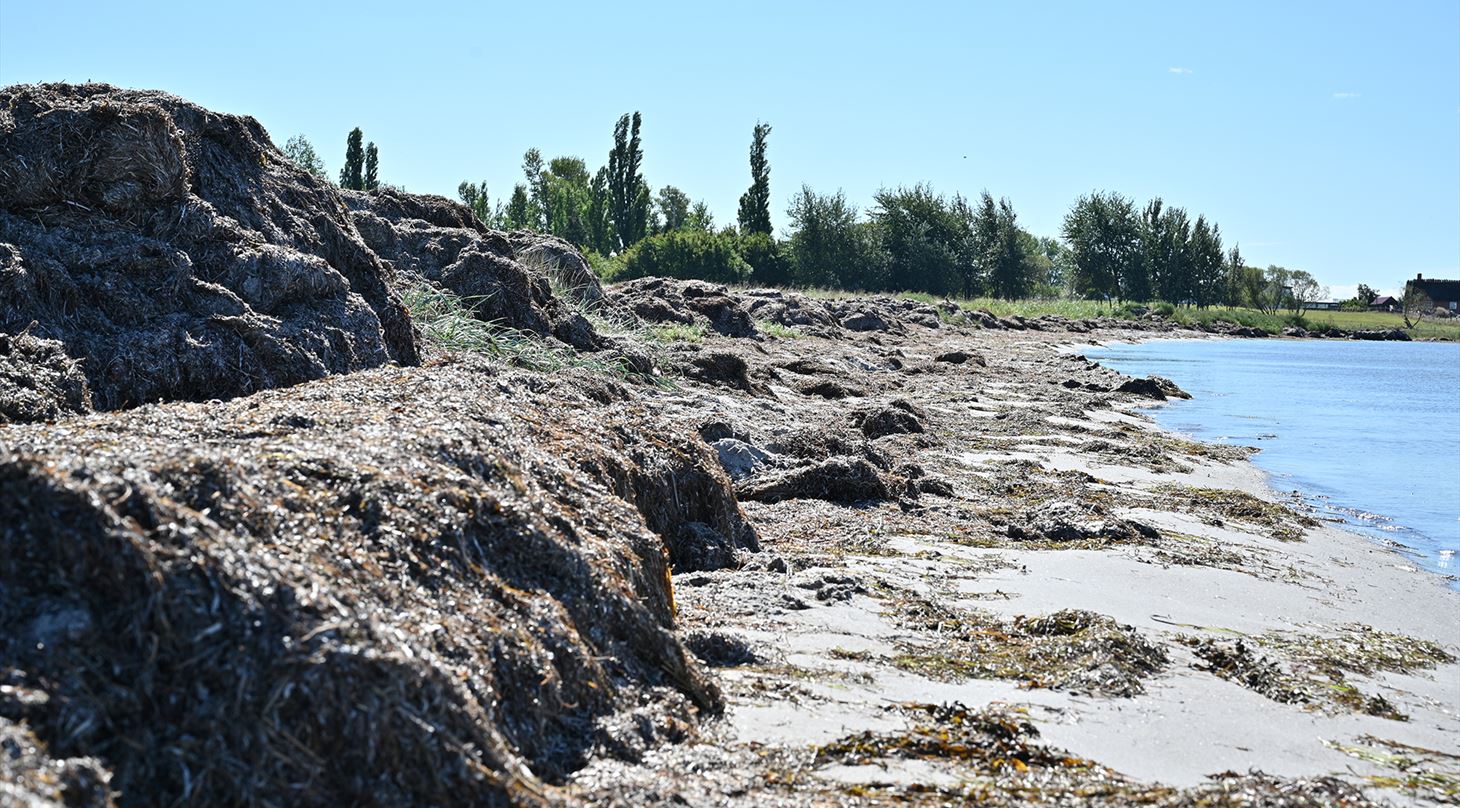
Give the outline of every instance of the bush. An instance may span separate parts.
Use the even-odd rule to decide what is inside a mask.
[[[602,282],[611,282],[617,279],[623,272],[623,259],[622,255],[606,256],[592,250],[584,251],[584,256],[590,266]]]
[[[1170,318],[1175,313],[1176,309],[1174,305],[1169,302],[1161,301],[1156,303],[1152,307],[1152,311],[1161,317]]]
[[[622,269],[614,278],[622,280],[653,276],[687,279],[697,279],[730,284],[746,283],[752,276],[752,268],[739,253],[737,239],[733,234],[704,232],[695,230],[678,230],[657,235],[640,241],[622,255]]]
[[[776,286],[789,286],[791,281],[790,263],[780,244],[767,234],[757,233],[740,235],[738,247],[743,260],[751,267],[752,277],[757,285]]]

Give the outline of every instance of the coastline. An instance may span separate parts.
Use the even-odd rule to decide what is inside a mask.
[[[1343,529],[1387,550],[1397,557],[1415,565],[1446,582],[1453,589],[1460,589],[1460,575],[1445,569],[1443,539],[1422,534],[1427,542],[1441,543],[1441,549],[1429,551],[1403,543],[1376,524],[1366,526],[1362,521],[1391,523],[1400,530],[1418,531],[1416,525],[1393,513],[1375,511],[1375,503],[1358,501],[1351,491],[1340,500],[1322,492],[1320,484],[1294,477],[1287,489],[1279,485],[1280,473],[1263,462],[1263,454],[1259,452],[1254,455],[1253,462],[1263,474],[1269,498],[1275,500],[1298,499],[1301,506],[1321,520],[1343,526]],[[1092,342],[1079,346],[1080,352],[1147,343],[1190,341],[1181,337],[1159,337],[1150,339],[1112,340]],[[1154,413],[1180,404],[1174,401],[1148,403],[1141,409],[1151,411],[1153,421],[1160,427],[1163,419]],[[1173,425],[1168,429],[1180,437],[1196,441],[1211,440],[1202,435],[1199,428],[1184,430]],[[1140,362],[1135,358],[1109,357],[1121,361]],[[1226,445],[1242,445],[1228,442],[1225,437],[1216,441]],[[1194,337],[1197,342],[1204,337]]]
[[[957,516],[924,513],[916,520],[875,509],[846,520],[828,508],[746,505],[780,573],[719,571],[674,576],[684,627],[743,638],[759,659],[718,669],[731,703],[724,720],[697,743],[653,752],[640,767],[600,761],[574,779],[583,794],[600,798],[612,782],[641,797],[668,788],[692,801],[713,799],[735,804],[805,804],[838,794],[895,800],[954,795],[998,783],[997,774],[927,755],[827,760],[823,751],[851,738],[895,737],[917,723],[897,706],[920,703],[1009,706],[1038,728],[1040,742],[1109,767],[1128,781],[1185,789],[1208,788],[1221,773],[1258,771],[1302,781],[1339,777],[1383,800],[1425,803],[1423,789],[1379,788],[1397,774],[1368,754],[1363,738],[1428,750],[1452,750],[1460,737],[1460,666],[1452,658],[1460,643],[1460,593],[1365,537],[1324,522],[1305,526],[1301,540],[1271,538],[1252,525],[1172,506],[1136,507],[1148,491],[1174,485],[1241,493],[1285,508],[1286,496],[1270,487],[1267,473],[1230,447],[1197,443],[1135,411],[1151,400],[1086,392],[1085,387],[1111,388],[1116,373],[1082,363],[1065,335],[949,330],[914,341],[869,339],[867,359],[893,351],[911,368],[953,347],[988,359],[974,388],[958,396],[932,372],[915,374],[896,392],[926,409],[943,444],[919,455],[927,473],[947,477],[956,491],[974,484],[983,469],[1027,469],[1072,481],[1095,501],[1118,502],[1099,518],[1138,521],[1162,532],[1157,545],[1048,542],[1029,550],[1000,536],[958,534]],[[934,655],[947,633],[910,625],[897,613],[909,590],[938,609],[976,612],[1004,625],[1074,609],[1103,616],[1164,648],[1169,661],[1129,698],[1083,691],[1077,686],[951,672],[915,659]],[[1223,674],[1185,642],[1244,644],[1258,662],[1301,678],[1314,672],[1295,650],[1306,643],[1340,648],[1370,630],[1448,648],[1452,659],[1428,669],[1349,671],[1339,687],[1382,698],[1403,721],[1319,703],[1283,702]],[[1043,415],[993,441],[975,427],[1032,412]],[[746,768],[740,773],[711,771],[706,760],[723,756]],[[819,603],[810,598],[841,584],[852,590]],[[1455,776],[1455,762],[1441,755],[1432,763]],[[674,773],[687,768],[701,774],[692,786]],[[1177,447],[1172,458],[1150,452],[1152,444]],[[1201,549],[1191,553],[1167,545],[1170,538]],[[813,605],[783,609],[784,595]],[[1143,339],[1151,335],[1116,332],[1111,339]],[[1066,374],[1082,386],[1056,383]]]

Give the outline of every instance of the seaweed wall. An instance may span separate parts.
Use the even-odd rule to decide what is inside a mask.
[[[0,666],[6,687],[31,698],[0,703],[0,716],[28,723],[55,758],[98,758],[125,803],[534,804],[544,782],[557,782],[595,753],[633,758],[649,743],[686,735],[697,714],[720,708],[719,694],[674,637],[668,561],[661,541],[609,486],[641,475],[641,465],[674,465],[672,440],[641,431],[634,457],[597,437],[607,427],[563,414],[564,390],[532,391],[529,377],[472,363],[424,369],[380,369],[219,404],[175,404],[92,418],[86,430],[28,426],[7,428],[0,463]]]

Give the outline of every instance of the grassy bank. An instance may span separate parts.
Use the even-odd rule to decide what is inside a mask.
[[[1138,305],[1170,312],[1169,319],[1181,324],[1193,325],[1224,321],[1257,328],[1276,335],[1293,324],[1312,329],[1328,326],[1349,331],[1406,328],[1401,314],[1384,312],[1309,311],[1299,320],[1287,313],[1269,314],[1255,309],[1227,307],[1214,307],[1206,309],[1171,307],[1167,303],[1117,304],[1087,300],[1025,300],[1013,301],[990,298],[955,299],[965,309],[985,309],[998,316],[1019,315],[1027,318],[1049,314],[1074,319],[1101,317],[1128,317],[1132,306]],[[1439,319],[1427,318],[1410,333],[1414,338],[1460,341],[1460,319]],[[905,293],[904,297],[930,302],[939,300],[936,296],[918,293]]]

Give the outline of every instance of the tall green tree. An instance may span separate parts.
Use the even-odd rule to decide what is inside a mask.
[[[364,171],[361,190],[372,191],[379,189],[379,156],[376,144],[372,141],[367,145],[365,150]]]
[[[1191,301],[1203,309],[1220,302],[1223,296],[1222,291],[1226,277],[1225,268],[1225,258],[1219,226],[1208,222],[1204,215],[1199,215],[1192,229],[1190,266],[1191,274]]]
[[[586,222],[590,247],[600,255],[607,256],[615,251],[615,233],[612,222],[611,201],[609,186],[609,168],[603,165],[594,175],[589,186],[589,203],[586,214]]]
[[[529,204],[528,227],[543,232],[551,232],[551,223],[548,212],[548,180],[544,170],[544,163],[538,148],[529,148],[524,154],[522,165]]]
[[[1155,291],[1160,299],[1173,303],[1189,302],[1194,297],[1192,264],[1193,250],[1191,245],[1192,225],[1186,210],[1180,207],[1168,207],[1162,214],[1162,226],[1164,245],[1163,262],[1159,270],[1159,283]]]
[[[1245,273],[1247,269],[1244,258],[1240,251],[1239,245],[1234,244],[1227,253],[1226,270],[1227,278],[1223,303],[1228,306],[1237,307],[1248,305],[1244,300]]]
[[[489,227],[496,227],[498,223],[498,218],[490,203],[487,184],[484,180],[474,185],[468,181],[464,181],[458,185],[458,196],[463,203],[468,206],[482,223]]]
[[[356,126],[347,137],[347,146],[344,163],[340,173],[339,184],[341,188],[352,190],[364,190],[364,184],[363,176],[364,162],[363,134],[360,128]]]
[[[1076,290],[1082,297],[1121,298],[1123,293],[1122,280],[1128,278],[1139,258],[1139,237],[1137,219],[1132,201],[1114,192],[1095,192],[1078,199],[1064,220],[1062,234],[1071,248],[1076,269]]]
[[[309,140],[304,135],[298,134],[286,141],[283,152],[290,160],[311,174],[323,180],[328,177],[322,160]]]
[[[958,222],[946,199],[924,183],[909,188],[883,189],[874,196],[877,205],[870,213],[888,260],[888,271],[885,277],[886,288],[922,291],[945,296],[959,289],[963,282],[963,273],[960,269],[960,257],[966,256],[971,222]]]
[[[546,218],[550,232],[580,247],[592,247],[589,220],[592,197],[591,181],[584,160],[576,157],[558,157],[550,161],[548,170],[544,173],[546,189]]]
[[[995,296],[1005,299],[1018,299],[1028,296],[1031,284],[1031,265],[1020,238],[1021,232],[1017,225],[1017,217],[1008,198],[1001,198],[998,204],[992,240],[984,249],[988,268],[989,291]]]
[[[714,218],[707,203],[702,200],[695,203],[693,208],[689,214],[686,224],[686,229],[692,229],[707,232],[714,232]]]
[[[857,210],[848,204],[842,191],[826,195],[818,194],[805,184],[801,189],[792,199],[787,211],[792,231],[789,241],[789,252],[794,283],[803,286],[829,288],[858,288],[856,279],[848,276],[858,258],[856,236]]]
[[[641,117],[637,111],[631,115],[625,114],[616,123],[614,133],[614,145],[609,155],[607,184],[610,206],[610,215],[617,243],[614,248],[622,250],[642,239],[647,234],[650,202],[649,190],[641,172],[643,155],[640,137]]]
[[[526,229],[532,227],[535,223],[531,220],[532,212],[526,187],[521,184],[516,184],[506,208],[505,215],[507,227],[511,229]]]
[[[766,154],[768,137],[771,131],[771,125],[758,122],[754,128],[750,152],[751,186],[739,199],[738,223],[742,233],[758,233],[770,235],[772,231],[770,216],[770,193],[769,182],[770,170]]]
[[[688,196],[678,188],[667,185],[660,189],[655,199],[655,211],[658,217],[662,231],[667,232],[685,228],[689,222],[691,202]]]

